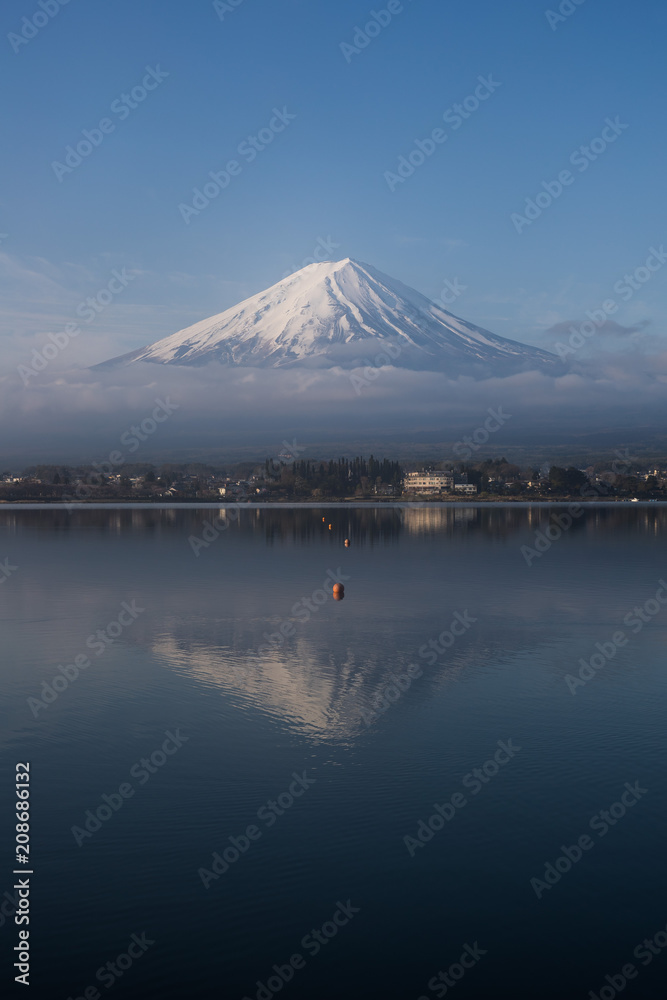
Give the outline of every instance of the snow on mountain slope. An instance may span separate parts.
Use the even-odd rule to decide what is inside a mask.
[[[314,263],[235,306],[154,343],[104,364],[129,364],[134,362],[194,366],[216,362],[232,366],[255,367],[341,367],[349,369],[373,363],[373,357],[387,347],[394,366],[420,370],[444,371],[454,377],[460,373],[498,374],[531,369],[557,373],[562,367],[559,359],[547,352],[494,335],[447,312],[415,290],[365,264],[346,259],[336,262]]]

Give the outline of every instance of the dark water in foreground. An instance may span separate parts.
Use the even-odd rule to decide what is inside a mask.
[[[331,509],[242,509],[238,521],[217,510],[0,510],[0,584],[2,720],[0,942],[3,993],[53,999],[99,995],[132,998],[402,998],[609,998],[664,999],[667,970],[666,768],[665,763],[667,597],[666,508],[653,505],[593,506],[529,565],[520,550],[548,526],[549,508]],[[30,905],[31,993],[14,983],[12,904],[14,769],[18,761],[30,762],[32,867]],[[333,601],[330,580],[345,575],[345,600]],[[580,659],[599,654],[579,684]],[[208,520],[208,547],[195,548]]]

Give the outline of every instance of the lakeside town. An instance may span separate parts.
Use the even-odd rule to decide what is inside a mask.
[[[413,468],[387,459],[359,458],[321,461],[297,459],[287,453],[258,465],[250,462],[218,467],[201,463],[129,463],[117,472],[104,470],[101,463],[93,463],[93,467],[37,465],[16,473],[0,472],[0,503],[42,502],[83,503],[152,503],[343,502],[442,501],[555,500],[576,497],[586,500],[607,499],[667,500],[667,467],[643,466],[621,457],[580,468],[544,464],[541,468],[526,469],[500,458],[471,463],[439,463]]]

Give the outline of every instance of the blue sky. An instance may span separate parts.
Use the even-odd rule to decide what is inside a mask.
[[[517,0],[508,6],[493,0],[393,0],[391,20],[358,53],[341,50],[388,3],[243,0],[216,6],[211,2],[71,0],[35,32],[24,24],[42,10],[36,0],[6,0],[2,8],[4,127],[0,220],[3,299],[0,362],[14,367],[21,354],[69,319],[80,301],[107,285],[113,269],[129,269],[134,278],[69,353],[68,362],[92,363],[167,335],[271,284],[312,255],[320,240],[338,244],[331,256],[363,259],[434,298],[449,278],[467,286],[450,310],[507,337],[544,344],[545,329],[597,309],[625,272],[633,272],[666,236],[664,186],[664,43],[667,9],[655,0],[631,8],[617,0],[560,4],[573,12],[551,26],[543,2]],[[662,337],[666,316],[667,268],[654,274],[613,317],[623,327],[650,320],[649,336]],[[222,193],[186,225],[178,206],[192,202],[193,192],[235,157],[241,168]],[[568,167],[574,180],[519,234],[510,217]],[[393,192],[384,176],[438,127],[447,137]],[[90,155],[59,180],[53,166],[106,116],[114,126]],[[276,108],[297,116],[250,162],[237,152],[242,141],[269,126]],[[600,136],[609,117],[625,126],[583,172],[569,161],[572,152]],[[442,114],[474,93],[480,77],[494,80],[494,90],[456,129]],[[113,104],[142,83],[149,67],[167,74],[137,107],[114,113]],[[17,43],[21,30],[35,37]]]

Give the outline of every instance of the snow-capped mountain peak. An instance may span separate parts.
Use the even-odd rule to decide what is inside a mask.
[[[554,372],[561,366],[555,355],[495,335],[451,314],[415,290],[363,263],[348,258],[312,264],[221,313],[106,364],[148,363],[195,366],[216,362],[232,366],[272,368],[297,367],[359,367],[384,348],[389,350],[394,366],[420,370],[441,370],[453,376],[463,373],[506,374],[511,370],[538,369]]]

